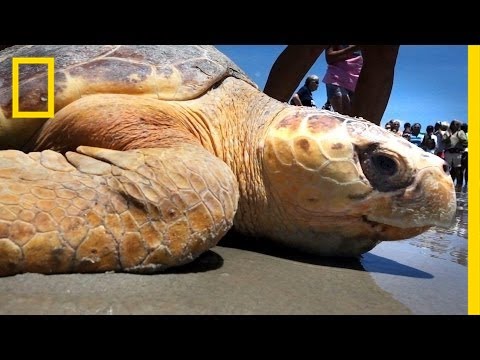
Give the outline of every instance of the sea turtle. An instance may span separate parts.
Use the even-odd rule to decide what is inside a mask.
[[[28,272],[52,273],[120,271],[148,273],[187,263],[215,245],[233,225],[238,231],[321,255],[356,256],[370,250],[381,241],[412,237],[435,225],[446,225],[453,218],[456,207],[454,187],[444,161],[368,121],[318,109],[292,106],[268,97],[230,60],[212,46],[97,46],[14,46],[0,52],[0,144],[5,151],[0,151],[0,276]],[[11,57],[53,57],[55,61],[55,116],[47,121],[40,119],[12,119]],[[20,111],[44,111],[48,102],[46,65],[20,66],[19,84]]]

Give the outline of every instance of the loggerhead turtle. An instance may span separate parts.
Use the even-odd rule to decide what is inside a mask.
[[[98,46],[16,46],[0,51],[0,147],[10,150],[0,151],[0,276],[28,272],[51,273],[120,271],[148,273],[187,263],[215,245],[232,226],[241,232],[272,240],[319,255],[355,256],[370,250],[381,241],[410,238],[435,225],[446,225],[453,218],[456,207],[454,187],[446,165],[440,158],[425,152],[399,137],[367,121],[317,109],[291,106],[268,97],[228,58],[211,46]],[[40,119],[12,119],[11,73],[12,57],[55,57],[55,116],[47,121]],[[44,111],[47,100],[46,66],[30,65],[20,69],[20,111]]]

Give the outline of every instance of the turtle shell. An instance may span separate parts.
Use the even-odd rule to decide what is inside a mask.
[[[143,45],[128,46],[100,45],[62,45],[36,45],[32,46],[13,46],[0,52],[0,107],[4,118],[9,119],[12,113],[12,57],[53,57],[55,61],[55,111],[85,95],[100,93],[117,93],[142,95],[165,100],[186,100],[199,97],[216,83],[229,76],[238,77],[254,85],[252,81],[230,60],[213,46],[189,46],[181,45],[165,46]],[[20,89],[19,102],[21,111],[46,111],[47,101],[47,65],[21,65],[19,76]]]
[[[54,96],[55,112],[83,96],[101,93],[113,93],[128,94],[156,98],[163,100],[187,100],[197,98],[228,76],[234,76],[256,86],[231,60],[212,46],[198,46],[176,45],[167,46],[147,45],[29,45],[8,47],[0,52],[0,149],[21,148],[47,119],[12,119],[12,58],[54,58]],[[43,64],[19,65],[19,110],[23,112],[46,112],[48,107],[47,88],[47,65]]]

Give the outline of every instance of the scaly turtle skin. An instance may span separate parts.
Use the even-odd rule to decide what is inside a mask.
[[[147,273],[190,262],[218,242],[232,226],[244,233],[266,238],[321,255],[355,256],[370,250],[381,241],[412,237],[435,225],[445,226],[453,218],[456,206],[454,187],[444,162],[395,135],[365,120],[341,116],[335,113],[284,104],[265,95],[225,56],[210,46],[17,46],[0,51],[0,147],[11,150],[0,151],[0,276],[28,272],[52,273],[122,271]],[[46,121],[38,119],[11,119],[11,57],[55,57],[55,117]],[[28,66],[21,70],[20,87],[21,111],[43,111],[46,103],[46,75],[43,66]]]

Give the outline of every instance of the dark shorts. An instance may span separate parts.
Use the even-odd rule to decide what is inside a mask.
[[[337,85],[330,84],[326,84],[326,90],[328,99],[330,99],[336,96],[340,97],[344,97],[345,96],[349,98],[353,95],[353,92],[347,89]]]

